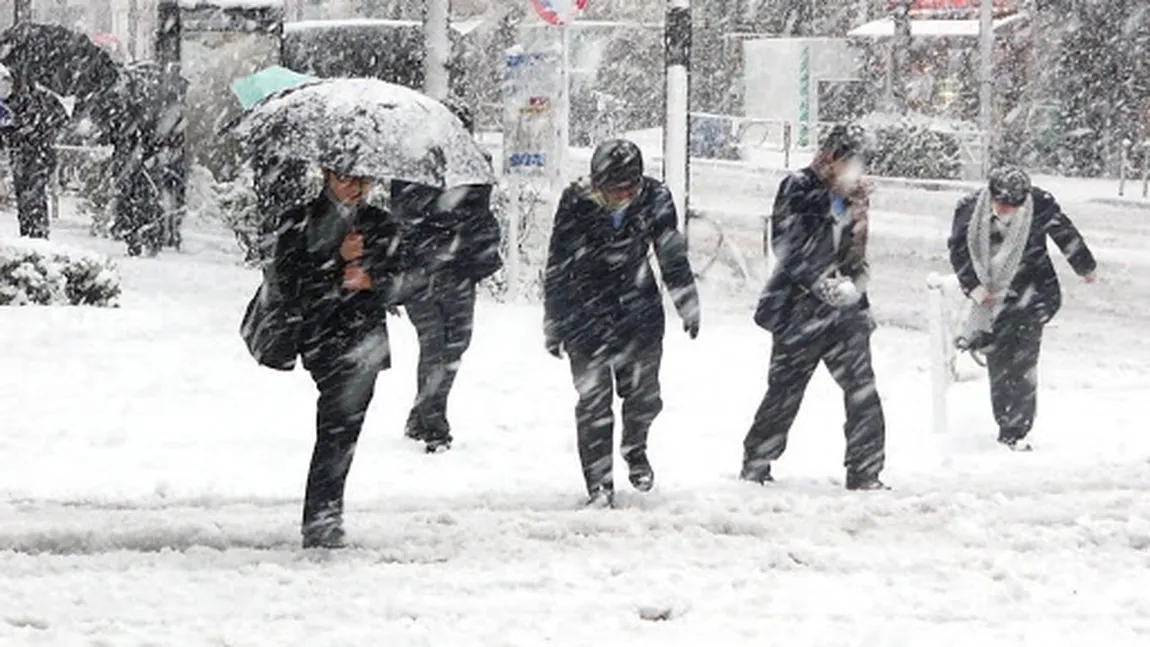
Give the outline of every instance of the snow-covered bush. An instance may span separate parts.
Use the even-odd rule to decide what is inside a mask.
[[[111,232],[113,189],[112,166],[111,157],[92,161],[78,170],[79,188],[79,208],[82,213],[91,217],[90,233],[94,236],[109,237]]]
[[[960,139],[954,133],[958,126],[923,117],[874,114],[859,122],[867,131],[871,149],[869,172],[875,176],[927,179],[962,179],[963,174]],[[820,142],[832,125],[826,124],[819,129]]]
[[[117,268],[109,258],[89,251],[70,248],[42,240],[1,238],[0,243],[0,305],[87,305],[103,307],[114,307],[121,292]]]
[[[870,162],[870,172],[878,176],[932,179],[962,179],[962,167],[959,141],[954,135],[933,129],[925,125],[906,121],[901,123],[880,126],[874,129],[876,148]]]
[[[244,255],[245,264],[258,262],[260,255],[259,243],[262,229],[262,216],[258,211],[257,197],[253,187],[250,173],[243,173],[232,181],[215,184],[215,195],[217,211],[220,222],[234,233],[237,243]]]

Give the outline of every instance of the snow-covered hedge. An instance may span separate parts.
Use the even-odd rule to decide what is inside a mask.
[[[109,258],[93,252],[66,247],[52,242],[41,240],[0,238],[0,305],[88,305],[102,307],[115,307],[121,291],[117,268]]]
[[[871,153],[869,172],[875,176],[926,179],[963,179],[963,172],[960,139],[952,132],[962,126],[919,116],[894,116],[875,113],[858,122],[866,129],[870,141]],[[828,124],[821,127],[819,133],[819,141],[832,126]]]

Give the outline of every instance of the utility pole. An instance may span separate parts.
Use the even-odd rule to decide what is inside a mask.
[[[32,21],[34,18],[32,7],[32,0],[15,0],[14,5],[14,24],[24,21]]]
[[[993,29],[993,0],[982,0],[980,16],[980,105],[979,120],[982,158],[981,169],[983,179],[987,179],[992,163],[991,157],[992,143],[993,117],[994,55],[995,39]]]
[[[690,105],[690,57],[692,45],[692,20],[689,0],[668,0],[665,22],[666,110],[663,143],[663,173],[664,181],[670,190],[685,234],[689,225],[690,160],[689,153]]]
[[[445,100],[449,93],[448,63],[451,51],[451,45],[449,35],[449,10],[450,0],[427,0],[424,13],[424,94],[438,100]]]
[[[890,68],[888,72],[890,81],[890,96],[893,101],[895,110],[900,114],[905,114],[909,111],[907,97],[907,84],[909,72],[909,64],[913,40],[910,14],[913,0],[899,0],[893,11],[894,33],[890,61]]]

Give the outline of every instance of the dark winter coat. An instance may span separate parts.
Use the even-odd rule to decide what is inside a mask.
[[[611,212],[594,200],[587,185],[574,183],[563,192],[556,212],[545,273],[545,333],[550,343],[561,342],[568,350],[582,353],[621,352],[632,345],[640,349],[662,340],[666,322],[661,294],[647,254],[653,246],[664,282],[680,315],[687,319],[698,312],[699,302],[693,273],[687,259],[685,238],[677,228],[677,215],[670,191],[660,181],[644,176],[641,193],[627,207],[619,230],[613,225]]]
[[[391,207],[401,221],[405,241],[415,258],[425,261],[432,255],[440,255],[438,261],[443,267],[436,274],[434,281],[446,283],[477,282],[493,274],[503,266],[500,254],[501,231],[490,205],[492,189],[491,185],[465,185],[444,190],[397,180],[390,183]]]
[[[1096,270],[1096,261],[1078,230],[1051,194],[1035,186],[1032,190],[1033,206],[1032,225],[1020,265],[1008,291],[1004,304],[1003,314],[1021,314],[1042,323],[1050,321],[1060,309],[1062,300],[1060,285],[1047,248],[1047,236],[1053,239],[1065,255],[1076,273],[1084,276]],[[968,229],[978,198],[977,190],[958,203],[954,216],[952,232],[948,242],[951,263],[964,293],[968,295],[980,285],[971,260],[968,242]]]
[[[46,91],[26,86],[10,95],[7,104],[13,115],[13,124],[4,130],[4,138],[8,146],[15,149],[43,150],[51,148],[69,120],[68,114],[59,100]]]
[[[355,228],[364,235],[364,254],[361,263],[371,279],[373,288],[363,291],[348,291],[342,287],[345,263],[340,254],[340,246],[350,227],[335,211],[328,198],[323,195],[308,204],[290,210],[282,216],[268,280],[274,292],[276,305],[299,323],[284,334],[295,338],[295,350],[302,358],[305,369],[315,371],[341,358],[358,357],[382,370],[390,367],[386,322],[387,308],[399,302],[420,285],[426,285],[426,275],[409,265],[400,240],[398,222],[386,211],[365,204],[358,213]]]
[[[837,307],[826,303],[817,296],[817,284],[835,271],[851,279],[861,279],[867,272],[865,260],[852,253],[855,240],[855,223],[843,228],[836,245],[836,222],[832,210],[833,194],[826,182],[811,168],[805,168],[790,175],[780,183],[770,219],[771,244],[777,263],[760,297],[754,319],[759,326],[773,333],[780,333],[792,324],[813,331],[811,323],[831,320],[845,312],[856,313],[869,311],[869,301],[865,293],[859,302],[851,306]],[[845,202],[849,208],[851,201],[848,197]]]

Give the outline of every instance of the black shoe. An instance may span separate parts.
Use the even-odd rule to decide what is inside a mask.
[[[771,463],[768,461],[745,461],[739,476],[740,480],[756,483],[762,485],[774,481],[771,471]]]
[[[451,437],[424,437],[423,439],[426,444],[425,451],[429,454],[443,453],[451,449],[452,441]]]
[[[641,492],[648,492],[653,488],[654,482],[654,477],[653,470],[645,453],[637,453],[626,459],[629,467],[629,481],[635,489]]]
[[[425,441],[427,436],[426,431],[421,428],[417,425],[409,422],[405,428],[404,434],[406,438],[416,441]]]
[[[302,533],[302,545],[304,549],[318,548],[323,549],[339,549],[347,547],[344,541],[345,534],[339,520],[323,519],[304,526]]]
[[[589,495],[585,505],[588,508],[598,508],[602,509],[615,507],[614,492],[613,484],[609,482],[604,482],[598,486],[594,487],[589,490]]]
[[[1023,438],[1003,437],[999,437],[998,442],[1004,445],[1012,451],[1019,452],[1029,452],[1033,450],[1032,446]]]
[[[876,491],[891,490],[875,475],[864,475],[848,474],[846,480],[846,489],[853,491]]]

